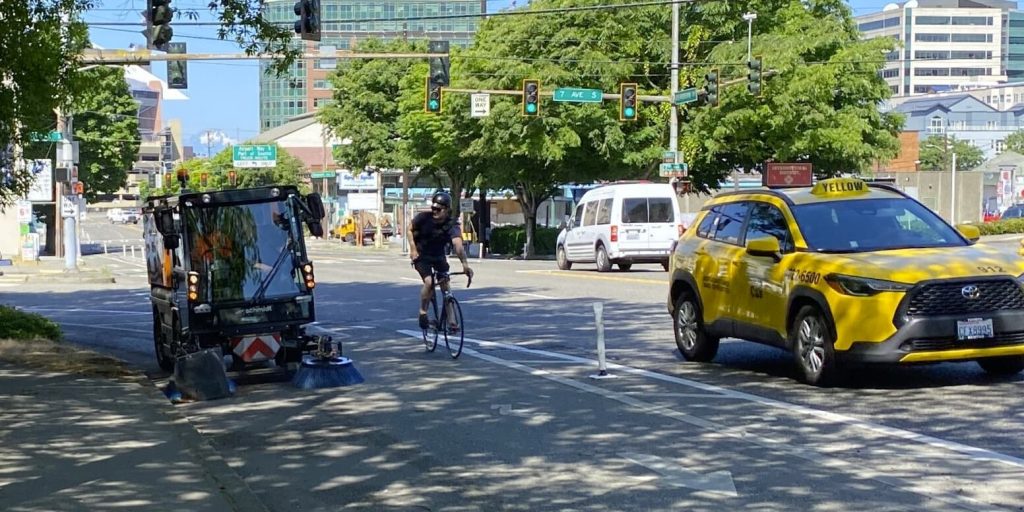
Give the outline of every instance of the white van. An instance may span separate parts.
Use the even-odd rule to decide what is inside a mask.
[[[558,268],[568,271],[575,262],[595,262],[599,272],[607,272],[616,263],[621,270],[629,270],[634,263],[660,263],[667,271],[671,247],[685,229],[674,188],[670,184],[631,183],[605,185],[586,192],[557,238],[556,253]]]

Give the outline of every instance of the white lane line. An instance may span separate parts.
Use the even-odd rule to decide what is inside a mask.
[[[1024,469],[1024,459],[986,449],[971,446],[880,424],[845,415],[788,403],[704,383],[658,373],[615,363],[606,362],[607,368],[661,381],[685,386],[759,404],[821,419],[843,426],[854,426],[877,433],[963,454],[975,460],[989,460]],[[477,344],[482,347],[496,347],[536,355],[596,366],[598,361],[570,355],[535,349],[529,349],[517,345],[499,342],[477,340],[466,337],[465,341]],[[421,332],[399,329],[399,333],[413,337],[421,337]],[[505,364],[505,360],[493,357],[498,364]],[[473,357],[492,358],[482,354]],[[574,386],[578,384],[572,381]]]
[[[92,324],[80,324],[76,323],[58,322],[63,326],[83,327],[92,328],[100,330],[108,330],[132,332],[148,334],[152,334],[153,333],[152,329],[135,329],[120,327],[115,327]]]
[[[558,298],[554,297],[544,295],[522,292],[513,292],[513,294],[542,299],[556,299]]]
[[[751,424],[731,426],[685,413],[583,382],[553,374],[548,371],[515,363],[471,349],[464,348],[462,353],[473,357],[607,398],[635,408],[642,413],[658,415],[707,430],[706,434],[700,435],[716,440],[727,438],[756,445],[769,450],[783,452],[806,461],[860,478],[868,478],[897,489],[973,510],[1006,510],[953,492],[944,492],[928,487],[917,479],[889,475],[872,466],[862,466],[830,455],[820,450],[807,446],[790,444],[787,439],[773,438],[760,434],[751,434],[757,425]],[[552,352],[521,348],[510,344],[507,348],[593,364],[597,363],[586,359]],[[486,342],[466,338],[467,341],[481,345],[508,345],[500,342]],[[398,330],[400,334],[419,338],[421,334],[406,330]],[[640,372],[651,373],[644,370],[632,369]],[[623,370],[629,368],[615,365]]]
[[[421,283],[424,282],[420,279],[417,279],[405,277],[401,277],[400,279],[402,280],[415,282],[423,284]]]

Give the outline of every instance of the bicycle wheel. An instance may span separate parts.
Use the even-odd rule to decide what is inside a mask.
[[[445,337],[445,342],[451,356],[454,359],[458,358],[462,351],[464,340],[464,329],[463,318],[460,306],[457,300],[453,297],[448,297],[446,301],[448,308],[448,315],[452,316],[446,319],[443,326]],[[453,331],[452,327],[457,327]]]
[[[436,293],[431,298],[427,313],[429,325],[427,329],[422,329],[422,334],[426,349],[428,352],[432,352],[436,349],[438,338],[438,309],[436,299]]]

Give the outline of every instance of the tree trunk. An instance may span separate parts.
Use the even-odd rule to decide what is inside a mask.
[[[525,218],[526,244],[525,250],[523,256],[527,259],[532,258],[535,254],[534,245],[534,241],[536,229],[536,214],[539,202],[535,193],[522,183],[517,183],[515,188],[518,201]]]

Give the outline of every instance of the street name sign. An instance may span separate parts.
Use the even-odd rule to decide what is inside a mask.
[[[697,101],[698,95],[696,88],[688,88],[675,92],[673,96],[673,103],[677,105],[682,104],[692,103]]]
[[[553,100],[557,102],[595,103],[601,103],[603,100],[603,91],[596,89],[568,88],[558,88],[554,90]]]
[[[811,186],[813,183],[813,172],[811,163],[767,163],[765,172],[762,177],[763,185],[769,187],[796,187]]]
[[[662,163],[659,167],[659,175],[662,177],[680,177],[688,175],[688,163]]]
[[[232,147],[233,153],[233,167],[238,168],[267,168],[276,166],[277,147],[273,145],[237,145]]]
[[[333,178],[337,175],[336,171],[329,171],[327,172],[317,172],[311,173],[311,178],[317,179],[328,178]]]

